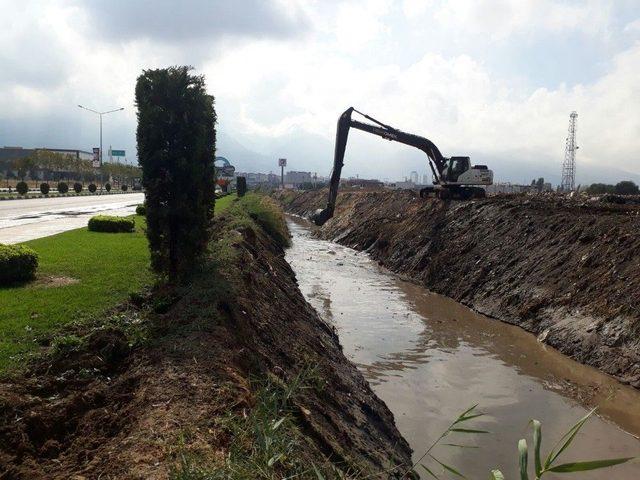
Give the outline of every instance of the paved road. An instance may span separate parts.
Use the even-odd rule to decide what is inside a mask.
[[[0,202],[0,243],[10,244],[51,235],[65,231],[86,226],[89,218],[97,213],[122,216],[129,215],[135,212],[135,206],[144,201],[144,193],[120,194],[98,196],[87,196],[4,201]]]

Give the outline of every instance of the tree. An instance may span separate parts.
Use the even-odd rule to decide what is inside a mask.
[[[236,179],[237,191],[237,195],[238,197],[242,197],[246,194],[247,190],[247,186],[246,177],[240,176],[239,175]]]
[[[139,161],[142,168],[142,181],[146,191],[147,217],[147,234],[151,255],[152,266],[156,272],[167,274],[172,281],[181,278],[198,264],[197,260],[206,250],[208,244],[215,200],[214,173],[216,113],[214,107],[214,97],[206,93],[204,77],[190,74],[190,68],[185,66],[143,71],[137,80],[135,94],[138,111],[137,142]]]
[[[621,195],[636,195],[640,194],[640,188],[632,181],[621,181],[615,185],[614,189],[614,193]]]
[[[589,186],[586,190],[587,193],[596,195],[600,194],[613,193],[615,187],[612,185],[601,183],[594,183]]]
[[[26,157],[22,157],[15,160],[13,164],[18,173],[18,178],[24,182],[25,178],[29,172],[35,167],[35,163],[34,159],[30,156]]]

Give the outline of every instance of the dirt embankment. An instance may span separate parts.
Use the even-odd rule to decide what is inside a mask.
[[[0,382],[0,479],[167,478],[180,469],[185,456],[200,465],[224,466],[234,440],[230,422],[248,418],[256,405],[255,379],[270,378],[285,385],[295,380],[304,369],[313,371],[312,385],[301,388],[292,400],[290,416],[303,441],[298,448],[308,465],[337,465],[341,470],[376,472],[410,462],[410,448],[395,427],[392,414],[352,364],[343,355],[335,332],[319,318],[298,290],[294,274],[284,259],[283,247],[254,222],[231,217],[219,221],[219,254],[187,290],[157,292],[125,305],[91,329],[72,332],[83,339],[31,367],[26,375]],[[269,461],[275,472],[291,458],[275,455]],[[263,435],[281,426],[276,415]],[[388,478],[390,474],[377,474],[371,478]]]
[[[335,216],[319,230],[319,235],[359,250],[364,250],[386,267],[492,317],[521,326],[535,334],[544,342],[579,361],[596,367],[636,387],[640,386],[640,208],[636,205],[621,205],[605,201],[564,199],[556,196],[544,197],[508,196],[465,202],[447,202],[420,199],[414,191],[387,192],[345,192],[339,196]],[[326,191],[316,192],[274,194],[289,212],[305,216],[326,204]]]

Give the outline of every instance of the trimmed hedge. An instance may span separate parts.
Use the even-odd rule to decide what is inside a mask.
[[[246,194],[247,190],[247,186],[246,177],[240,176],[236,178],[237,188],[237,195],[238,197],[242,197]]]
[[[68,192],[69,188],[68,184],[65,182],[59,182],[57,186],[57,189],[60,194],[65,194]]]
[[[88,187],[89,192],[91,193],[95,193],[97,189],[97,186],[95,184],[91,183]]]
[[[22,182],[17,183],[16,187],[16,191],[21,195],[23,195],[27,194],[28,190],[28,186],[25,181],[20,181]]]
[[[128,186],[127,184],[123,184],[121,187],[122,192],[123,191],[127,191],[128,190]]]
[[[41,183],[39,188],[40,188],[41,193],[45,195],[48,195],[50,190],[50,187],[48,183]]]
[[[146,205],[144,204],[138,204],[136,208],[136,214],[139,215],[143,216],[146,215]]]
[[[36,252],[26,246],[18,245],[6,245],[0,244],[0,285],[29,280],[34,278],[38,263],[38,256]]]
[[[107,192],[110,192],[112,187],[110,183],[106,183],[104,187]]]
[[[76,182],[73,186],[74,191],[79,194],[82,191],[83,187],[81,183]]]
[[[89,231],[114,233],[123,232],[133,232],[135,228],[135,222],[133,218],[101,215],[99,215],[91,218],[88,223],[88,227]]]

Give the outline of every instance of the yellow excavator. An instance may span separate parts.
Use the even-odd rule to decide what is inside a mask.
[[[445,158],[434,143],[426,138],[417,135],[406,133],[394,128],[350,107],[339,118],[337,127],[333,170],[331,176],[328,202],[326,208],[317,210],[311,218],[316,225],[322,225],[333,216],[338,190],[348,136],[350,128],[361,130],[381,137],[390,141],[394,141],[415,147],[427,154],[428,163],[433,175],[433,185],[422,189],[420,193],[421,198],[433,194],[442,200],[480,198],[485,197],[485,190],[481,187],[493,184],[493,172],[483,165],[472,166],[468,156],[456,156]],[[367,123],[351,119],[354,111],[373,123]]]

